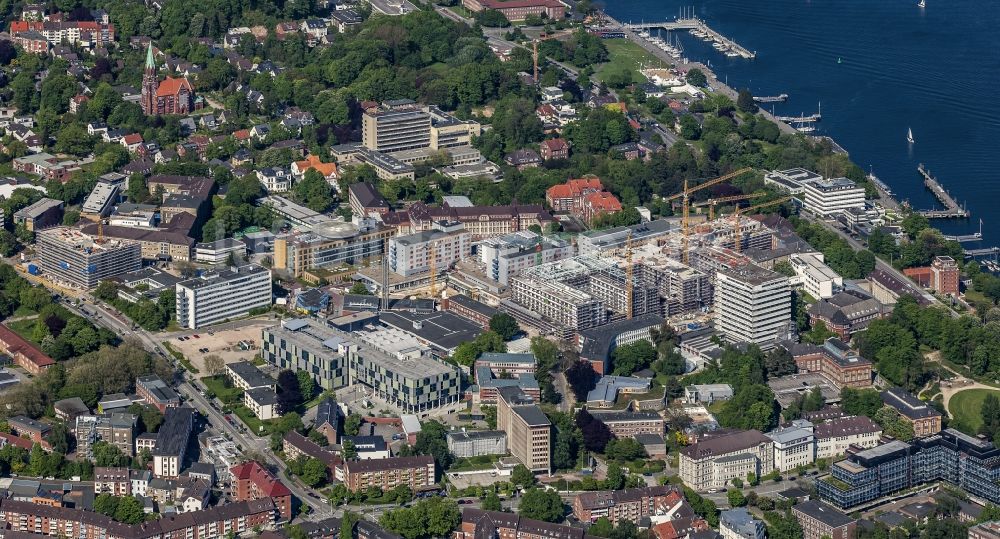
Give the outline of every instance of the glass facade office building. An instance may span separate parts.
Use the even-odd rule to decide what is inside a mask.
[[[841,508],[853,507],[923,483],[944,480],[992,503],[1000,503],[1000,450],[988,441],[967,435],[953,429],[946,429],[934,435],[916,439],[909,443],[894,441],[869,449],[849,454],[848,458],[831,466],[831,475],[816,481],[817,490],[821,498]]]

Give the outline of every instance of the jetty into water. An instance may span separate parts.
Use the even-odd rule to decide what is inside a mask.
[[[929,219],[942,218],[968,218],[970,214],[963,206],[959,204],[922,163],[918,165],[918,171],[923,177],[925,185],[945,207],[945,210],[922,210],[917,213]]]
[[[784,93],[776,96],[754,96],[753,100],[758,103],[769,103],[784,102],[789,99],[789,95]]]
[[[724,50],[728,50],[745,59],[754,59],[756,54],[711,28],[703,21],[695,16],[687,18],[679,18],[672,21],[634,23],[623,25],[630,30],[637,31],[647,31],[655,29],[696,31],[706,36],[706,39],[722,45]]]

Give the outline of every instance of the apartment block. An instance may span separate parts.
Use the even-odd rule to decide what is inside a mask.
[[[94,494],[99,495],[105,493],[120,497],[131,495],[131,487],[130,470],[125,467],[94,467]]]
[[[267,388],[274,390],[276,386],[276,381],[262,372],[259,368],[247,361],[240,361],[226,364],[226,375],[232,382],[235,387],[244,391],[257,388]]]
[[[274,239],[274,269],[285,271],[296,277],[301,277],[310,269],[337,266],[343,264],[357,264],[383,254],[385,243],[394,233],[393,229],[381,227],[372,222],[364,221],[359,224],[332,221],[310,226],[302,230],[280,235]]]
[[[74,428],[74,433],[77,443],[77,454],[86,458],[92,458],[92,445],[98,441],[104,441],[120,449],[124,455],[132,456],[136,454],[135,440],[138,421],[138,417],[132,414],[121,412],[113,412],[99,415],[80,415],[75,419]]]
[[[511,279],[527,268],[568,258],[573,255],[574,249],[571,243],[561,239],[545,237],[529,230],[523,230],[509,234],[484,240],[477,246],[480,262],[486,269],[487,276],[503,285],[509,285]]]
[[[6,524],[8,534],[41,535],[93,539],[101,538],[116,539],[147,539],[186,538],[201,539],[213,537],[222,537],[228,534],[242,535],[255,529],[268,527],[275,522],[275,506],[272,500],[265,499],[227,504],[178,516],[167,517],[144,522],[136,525],[122,524],[99,513],[64,507],[58,507],[10,499],[0,499],[0,521]]]
[[[282,521],[291,519],[292,499],[291,491],[267,469],[257,462],[251,460],[230,469],[230,473],[233,480],[232,491],[233,499],[237,501],[250,501],[269,498],[274,502]]]
[[[36,234],[37,252],[41,269],[53,280],[71,286],[88,290],[96,287],[101,280],[117,275],[141,269],[141,250],[138,242],[122,239],[99,239],[86,234],[76,229],[65,227],[55,227],[41,231]]]
[[[157,433],[156,443],[152,452],[153,458],[153,472],[156,477],[171,479],[178,478],[183,467],[187,449],[194,424],[195,411],[191,408],[185,407],[169,409],[165,416],[164,421]]]
[[[754,518],[745,507],[739,507],[721,511],[719,518],[719,531],[724,539],[765,539],[767,535],[764,522]]]
[[[363,460],[345,461],[343,467],[344,483],[351,492],[365,491],[373,487],[387,491],[399,485],[405,485],[415,492],[425,490],[435,486],[435,464],[433,458],[429,456],[412,456],[410,457],[397,457],[373,460]]]
[[[362,142],[368,149],[381,152],[392,152],[431,147],[431,118],[429,114],[414,107],[410,107],[400,110],[389,110],[371,109],[365,112],[362,117]]]
[[[770,348],[787,330],[791,321],[791,293],[789,279],[781,274],[751,265],[730,269],[724,269],[717,272],[714,303],[716,328],[730,342],[754,343],[765,349]]]
[[[810,500],[792,506],[792,512],[802,528],[803,532],[803,539],[819,539],[823,538],[836,539],[855,539],[857,532],[857,520],[851,518],[830,505],[818,500]]]
[[[608,320],[608,314],[603,300],[591,294],[563,283],[543,280],[533,276],[520,275],[511,281],[511,296],[512,300],[528,309],[565,327],[578,331],[605,324]]]
[[[429,273],[432,268],[437,272],[442,273],[458,260],[472,255],[471,234],[466,231],[461,223],[438,222],[434,229],[391,238],[388,243],[388,257],[390,270],[404,277]]]
[[[572,502],[573,516],[581,522],[593,522],[603,517],[615,523],[625,520],[638,524],[641,518],[665,514],[684,498],[676,488],[668,486],[654,486],[620,490],[585,492],[577,495]]]
[[[505,539],[583,539],[589,537],[584,529],[567,525],[557,524],[525,518],[515,513],[508,513],[497,511],[487,511],[471,508],[462,508],[462,519],[459,529],[453,533],[452,539],[475,539],[481,537],[501,537]]]
[[[272,300],[271,271],[261,266],[246,265],[216,272],[205,273],[196,278],[176,283],[176,314],[178,323],[181,327],[195,329],[228,320],[245,316],[255,309],[270,307]]]
[[[505,387],[498,389],[497,412],[497,429],[508,433],[508,448],[512,455],[519,460],[530,470],[551,473],[551,447],[552,427],[551,423],[532,398],[517,387]]]
[[[695,490],[707,490],[713,488],[725,488],[735,477],[744,481],[749,473],[754,473],[758,478],[774,470],[774,453],[772,440],[757,431],[731,431],[716,435],[709,434],[695,443],[681,449],[679,464],[680,469],[679,474],[685,484]]]

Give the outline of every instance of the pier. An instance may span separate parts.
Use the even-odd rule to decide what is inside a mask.
[[[703,21],[694,16],[690,18],[679,18],[673,21],[667,21],[635,24],[635,23],[623,25],[628,29],[634,31],[655,29],[696,31],[704,35],[710,40],[723,46],[723,52],[728,49],[744,59],[754,59],[756,54],[711,28]]]
[[[952,241],[956,241],[961,243],[968,242],[982,241],[982,233],[972,233],[974,234],[960,235],[941,235],[945,240]]]
[[[917,212],[921,215],[929,219],[942,218],[967,218],[970,214],[965,208],[961,206],[929,171],[922,163],[918,165],[918,172],[923,176],[925,185],[945,207],[945,210],[924,210]]]
[[[967,257],[974,258],[980,256],[984,256],[995,255],[1000,253],[1000,247],[991,247],[987,248],[967,250],[964,250],[964,255]]]
[[[776,118],[781,121],[788,123],[810,123],[817,122],[821,121],[821,114],[817,113],[808,116],[804,115],[798,116],[777,116]]]

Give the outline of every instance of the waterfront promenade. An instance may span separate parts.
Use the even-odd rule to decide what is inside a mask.
[[[708,85],[717,92],[727,96],[735,102],[738,97],[738,91],[730,87],[718,79],[714,72],[707,66],[699,62],[679,61],[652,43],[638,36],[629,25],[623,24],[605,13],[604,18],[609,22],[608,26],[622,30],[628,39],[641,47],[648,52],[669,65],[675,65],[678,70],[685,71],[696,68],[702,71],[708,79]],[[778,125],[782,133],[793,134],[798,132],[791,126],[778,120],[769,112],[760,107],[759,111],[762,116]]]

